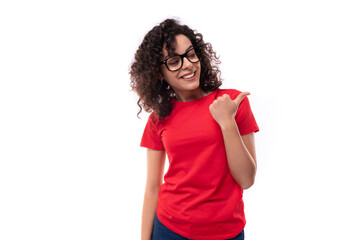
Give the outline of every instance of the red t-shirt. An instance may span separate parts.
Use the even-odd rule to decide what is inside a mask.
[[[234,89],[218,89],[206,96],[189,102],[179,102],[174,100],[172,113],[163,119],[159,120],[154,113],[150,115],[143,134],[140,146],[157,150],[165,150],[169,160],[169,167],[167,172],[164,176],[164,181],[159,190],[156,212],[160,221],[171,230],[187,238],[198,240],[222,240],[236,237],[243,230],[246,222],[244,212],[244,207],[242,198],[243,190],[231,175],[228,165],[223,137],[220,127],[213,118],[209,110],[209,105],[218,97],[227,93],[233,100],[241,92]],[[240,104],[235,117],[240,134],[243,135],[259,131],[258,127],[250,107],[249,101],[246,96]]]

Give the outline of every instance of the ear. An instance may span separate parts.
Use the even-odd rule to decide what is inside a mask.
[[[163,83],[164,79],[163,75],[161,74],[157,74],[157,80],[160,81],[161,85]]]
[[[157,75],[158,79],[160,79],[160,81],[164,81],[165,79],[162,73],[158,73],[158,77]]]

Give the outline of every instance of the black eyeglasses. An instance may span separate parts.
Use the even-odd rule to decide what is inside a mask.
[[[185,57],[192,63],[196,63],[200,61],[200,59],[197,54],[194,48],[190,49],[188,51],[181,55],[176,55],[172,57],[166,59],[160,62],[161,64],[165,64],[166,68],[170,71],[176,71],[180,69],[183,65],[183,58]]]

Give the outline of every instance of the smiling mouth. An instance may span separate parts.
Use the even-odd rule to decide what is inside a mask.
[[[180,78],[186,79],[190,79],[195,76],[195,72],[192,73],[188,75],[183,76]]]

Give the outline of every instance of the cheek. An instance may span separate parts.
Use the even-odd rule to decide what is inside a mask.
[[[171,79],[171,72],[166,69],[164,69],[166,70],[162,69],[162,75],[165,80]]]
[[[197,67],[198,76],[200,77],[201,73],[201,65],[200,63]]]
[[[201,64],[202,63],[198,62],[196,68],[197,66],[197,68],[200,73],[201,69]]]
[[[165,80],[169,83],[171,83],[177,80],[178,78],[177,74],[175,73],[169,72],[168,70],[168,73],[164,73],[163,75]]]

